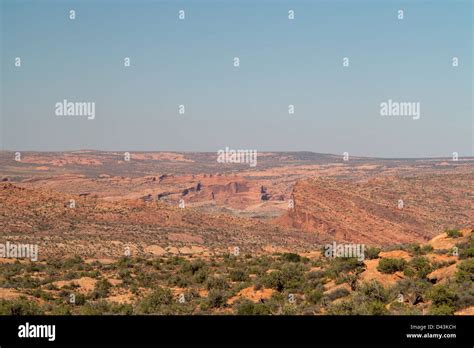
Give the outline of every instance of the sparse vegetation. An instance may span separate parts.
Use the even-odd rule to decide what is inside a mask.
[[[289,262],[300,262],[302,259],[300,255],[293,253],[284,253],[282,256],[282,260]]]
[[[370,260],[371,259],[377,259],[381,250],[380,248],[372,247],[368,247],[365,251],[365,258]]]
[[[457,238],[462,237],[462,233],[458,230],[457,229],[453,229],[451,230],[447,230],[446,233],[448,237],[453,238]]]
[[[225,306],[227,298],[227,294],[222,290],[218,289],[213,289],[209,292],[206,303],[210,308],[219,308]]]
[[[430,263],[426,257],[418,256],[417,256],[413,258],[413,259],[409,261],[407,265],[404,266],[404,271],[405,275],[410,276],[415,276],[422,279],[426,277],[432,270],[433,269]]]
[[[242,282],[248,280],[248,276],[247,275],[244,271],[239,269],[234,269],[236,270],[232,270],[229,274],[230,279],[235,282]]]
[[[467,254],[465,258],[433,260],[433,251],[428,247],[411,245],[406,247],[412,255],[408,262],[401,258],[379,258],[379,248],[368,249],[369,260],[374,260],[372,272],[401,278],[387,285],[376,280],[364,281],[362,275],[367,269],[366,263],[353,258],[330,258],[320,257],[308,259],[293,253],[256,255],[251,257],[228,255],[209,258],[165,257],[149,259],[126,257],[109,264],[86,263],[80,258],[69,258],[65,260],[50,260],[46,263],[17,262],[4,264],[0,270],[0,283],[4,291],[17,298],[10,300],[0,300],[0,315],[33,315],[37,314],[60,315],[143,314],[214,314],[265,315],[327,314],[332,315],[383,315],[390,314],[419,315],[425,313],[436,315],[451,315],[457,311],[474,305],[474,259]],[[446,269],[454,264],[456,268],[442,284],[428,276],[435,270]],[[472,248],[472,239],[464,239],[458,244],[460,252]],[[75,301],[69,301],[73,293]],[[126,301],[118,303],[115,298]]]
[[[394,273],[398,271],[404,271],[405,267],[406,267],[407,263],[404,259],[384,258],[382,259],[381,259],[377,268],[378,271],[382,273],[390,274]]]
[[[271,314],[271,312],[267,305],[266,305],[262,303],[252,303],[254,302],[248,300],[244,300],[244,301],[238,304],[236,310],[236,314],[241,315],[267,315]]]
[[[9,301],[1,299],[0,302],[0,315],[40,315],[44,314],[43,310],[34,302],[30,301],[25,298],[20,298],[12,301]]]
[[[322,289],[317,289],[313,290],[309,290],[306,294],[306,299],[308,302],[312,304],[316,304],[320,303],[320,302],[323,297],[323,293]]]
[[[474,282],[474,258],[470,258],[468,259],[462,260],[457,267],[458,268],[457,279],[459,281],[467,281]]]
[[[458,298],[457,294],[453,290],[446,286],[441,284],[435,286],[429,290],[427,294],[428,298],[432,300],[433,305],[430,311],[430,314],[437,315],[449,315],[454,313],[455,309],[455,304]]]
[[[173,297],[169,289],[157,288],[149,295],[142,300],[139,305],[138,308],[139,313],[148,314],[162,314],[164,308],[168,305],[173,301]]]
[[[107,297],[109,293],[109,289],[110,289],[112,285],[110,284],[108,280],[104,279],[98,281],[95,285],[94,291],[92,293],[91,298],[96,299],[103,298]]]

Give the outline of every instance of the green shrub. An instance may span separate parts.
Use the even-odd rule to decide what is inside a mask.
[[[156,270],[161,270],[162,268],[162,260],[160,259],[156,259],[151,262],[151,266]]]
[[[180,270],[181,273],[187,273],[193,275],[195,274],[202,269],[206,268],[206,265],[204,261],[202,260],[198,260],[191,262],[187,262],[183,264]]]
[[[184,292],[184,297],[187,303],[188,302],[189,302],[196,298],[198,298],[200,297],[199,292],[195,289],[190,289]]]
[[[389,310],[391,315],[421,315],[424,313],[415,307],[410,304],[405,303],[396,301],[390,304],[390,308]]]
[[[62,265],[62,269],[63,268],[71,270],[72,269],[76,270],[80,270],[84,269],[81,267],[84,265],[84,261],[80,256],[76,255],[76,256],[67,259],[63,261]]]
[[[383,301],[378,300],[374,299],[370,300],[367,299],[363,301],[359,298],[360,299],[355,298],[355,299],[344,300],[339,303],[328,305],[327,313],[331,315],[381,315],[388,314],[388,310],[387,310]]]
[[[222,277],[209,277],[206,282],[206,289],[209,290],[217,289],[218,290],[227,290],[229,287],[228,282]]]
[[[209,272],[205,269],[199,269],[194,275],[193,277],[194,281],[200,284],[202,284],[206,282]]]
[[[432,287],[428,292],[428,298],[432,300],[433,305],[437,307],[444,305],[454,308],[455,303],[457,299],[457,294],[453,290],[449,288],[445,285],[440,284]]]
[[[42,299],[45,301],[50,301],[54,300],[54,296],[52,293],[44,291],[40,289],[35,289],[32,294],[34,296]]]
[[[110,306],[111,306],[108,302],[104,300],[102,300],[92,303],[86,303],[84,306],[78,307],[77,313],[81,315],[103,315],[110,314]]]
[[[462,233],[458,230],[457,229],[453,229],[451,230],[447,230],[446,233],[448,237],[453,238],[457,238],[462,237]]]
[[[336,304],[330,304],[327,309],[327,314],[332,315],[352,315],[356,314],[355,312],[355,308],[356,306],[353,300],[349,299],[350,300],[344,300]]]
[[[388,310],[386,308],[384,303],[380,301],[376,300],[371,302],[365,303],[356,311],[357,314],[362,315],[383,315],[388,314]]]
[[[459,258],[462,259],[470,258],[474,258],[474,246],[470,246],[470,247],[465,248],[461,250],[460,250],[459,254]]]
[[[305,276],[305,280],[304,285],[306,290],[309,290],[321,288],[323,285],[324,280],[325,272],[321,270],[317,270],[319,271],[314,271],[308,272]]]
[[[228,267],[235,267],[237,263],[237,261],[238,255],[230,254],[231,253],[227,253],[222,256],[223,262],[224,265]]]
[[[261,279],[257,279],[254,284],[254,290],[257,291],[262,289],[263,287],[264,289],[263,280]]]
[[[114,314],[126,315],[130,315],[134,314],[133,307],[131,304],[121,304],[111,303],[110,308],[110,312]]]
[[[51,283],[50,283],[46,285],[45,288],[47,290],[57,291],[58,289],[58,287]]]
[[[42,315],[44,314],[40,307],[34,302],[22,297],[11,301],[0,299],[0,315],[17,315],[21,316],[26,315]]]
[[[124,268],[126,269],[120,269],[118,272],[118,276],[121,280],[125,282],[130,283],[133,281],[131,272],[129,271],[131,270]]]
[[[283,261],[290,262],[299,262],[302,260],[301,256],[295,253],[284,253],[281,258],[282,258]]]
[[[285,303],[283,306],[281,315],[297,315],[298,313],[298,308],[296,305],[292,304]]]
[[[411,269],[415,270],[414,271],[413,273],[418,277],[423,279],[424,278],[432,271],[432,268],[430,263],[428,259],[424,257],[420,256],[416,256],[409,262],[407,267],[405,267],[404,274],[408,276],[410,276],[410,275],[407,271]]]
[[[168,285],[171,286],[176,286],[181,288],[185,288],[189,286],[191,284],[189,280],[185,275],[180,274],[176,274],[171,276],[170,276],[168,280]]]
[[[456,244],[457,249],[458,247],[459,257],[460,259],[473,258],[474,256],[474,233],[472,233],[467,241],[460,243]]]
[[[95,299],[104,298],[108,296],[109,292],[109,289],[113,286],[105,279],[103,279],[96,282],[95,287],[91,295],[92,298]]]
[[[268,288],[273,288],[280,292],[284,290],[293,291],[301,290],[304,285],[304,269],[302,265],[293,263],[282,266],[281,270],[274,271],[268,274],[265,274],[262,280],[264,286]]]
[[[86,298],[84,294],[78,293],[79,294],[75,294],[75,303],[73,303],[77,306],[81,306],[85,304],[86,302]]]
[[[18,288],[31,289],[38,288],[40,283],[39,282],[39,281],[31,277],[30,275],[26,274],[27,275],[21,276],[7,277],[6,281],[2,285],[2,287]]]
[[[379,261],[378,267],[377,265],[377,270],[382,273],[389,274],[395,273],[395,272],[404,270],[407,264],[407,262],[403,259],[388,258],[384,258]]]
[[[17,259],[14,263],[8,264],[2,264],[2,267],[0,267],[0,273],[6,278],[8,278],[21,274],[23,270],[23,266]]]
[[[323,279],[326,273],[324,270],[317,270],[309,272],[306,275],[307,280],[319,280]]]
[[[337,279],[336,280],[336,284],[338,284],[347,283],[353,291],[356,290],[358,282],[358,278],[359,279],[357,274],[346,274]]]
[[[454,311],[455,311],[454,307],[444,304],[443,305],[437,306],[432,306],[430,309],[430,310],[429,314],[434,315],[453,315]]]
[[[184,258],[180,256],[174,256],[168,259],[167,260],[167,264],[170,265],[183,265],[189,262]]]
[[[406,299],[413,305],[424,301],[425,293],[427,289],[431,287],[431,285],[428,281],[424,280],[412,279],[408,278],[404,279],[398,281],[396,285],[394,286],[393,290],[395,294],[403,294]]]
[[[470,259],[463,260],[457,265],[458,271],[456,275],[456,279],[458,282],[469,281],[474,282],[474,259],[470,257]]]
[[[386,289],[377,281],[373,280],[373,281],[362,283],[349,299],[343,300],[337,303],[328,303],[327,313],[333,315],[379,315],[388,314],[388,311],[385,306],[389,299],[390,295],[390,291]]]
[[[272,313],[271,312],[268,306],[267,306],[263,303],[252,303],[254,302],[248,300],[244,300],[244,301],[238,304],[236,310],[237,314],[240,315],[269,315]]]
[[[424,255],[433,251],[435,249],[430,245],[425,245],[421,246],[416,244],[411,244],[409,248],[408,249],[409,252],[415,255]]]
[[[100,278],[101,273],[97,270],[93,270],[95,271],[86,271],[80,272],[78,278],[84,277],[88,277],[91,278],[96,279]]]
[[[238,282],[242,282],[248,280],[248,276],[244,271],[240,270],[232,270],[229,274],[230,279],[235,282],[240,281]]]
[[[326,275],[334,280],[340,276],[340,273],[344,273],[353,272],[358,273],[364,269],[364,262],[360,261],[355,258],[336,258],[331,260],[326,270]]]
[[[152,288],[155,284],[157,281],[159,277],[159,273],[157,272],[150,271],[144,272],[146,271],[144,271],[137,272],[136,280],[139,287]],[[188,286],[186,282],[184,282],[186,285],[180,287]],[[179,278],[179,275],[175,277]],[[176,281],[177,283],[180,281]],[[179,286],[181,285],[176,285]]]
[[[285,282],[283,273],[280,271],[274,271],[270,273],[265,275],[263,279],[263,285],[268,288],[272,288],[280,292],[284,290],[285,286]]]
[[[316,290],[311,290],[306,293],[305,296],[306,300],[310,303],[315,304],[321,303],[320,302],[323,296],[323,291],[320,289],[314,289]]]
[[[227,294],[223,291],[219,289],[212,289],[209,293],[207,299],[207,305],[211,308],[217,308],[224,307],[226,303],[227,299]]]
[[[422,245],[421,250],[422,254],[425,254],[433,252],[434,250],[433,246],[432,246],[428,244],[423,246]]]
[[[471,281],[464,281],[466,282],[459,283],[456,289],[456,293],[458,297],[456,303],[456,309],[460,309],[468,307],[474,306],[474,283]]]
[[[383,302],[388,302],[389,293],[378,281],[372,280],[374,281],[366,282],[362,283],[357,290],[356,294],[356,298],[361,302],[368,302],[376,300]]]
[[[172,304],[173,298],[172,294],[169,289],[157,288],[149,295],[143,299],[140,303],[138,307],[140,313],[146,314],[150,314],[154,313],[158,314],[162,311],[164,306]]]
[[[326,298],[331,302],[339,298],[345,297],[349,295],[350,293],[347,289],[343,288],[338,288],[331,292],[326,295]]]
[[[381,250],[380,248],[372,247],[368,247],[365,251],[364,253],[365,259],[377,259]]]
[[[71,309],[69,306],[62,304],[60,305],[53,306],[49,312],[50,315],[71,315]]]
[[[26,267],[26,272],[30,273],[31,272],[40,272],[46,269],[46,265],[36,263],[36,262],[29,261],[29,262]]]

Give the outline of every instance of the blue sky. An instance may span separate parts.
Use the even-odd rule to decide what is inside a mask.
[[[226,147],[275,151],[309,151],[340,154],[346,151],[353,155],[387,157],[449,157],[455,150],[461,156],[473,156],[472,24],[473,10],[472,1],[232,1],[26,1],[1,0],[2,131],[1,144],[3,149],[45,151],[87,149],[135,151],[143,150],[204,151],[215,152]],[[78,117],[57,117],[54,104],[63,100],[96,102],[95,120]],[[380,103],[389,100],[420,103],[421,116],[418,121],[408,117],[381,117]],[[131,57],[131,68],[123,67],[123,57]],[[350,57],[350,67],[342,67],[342,57]],[[21,69],[14,66],[14,57],[22,57]],[[186,11],[185,21],[177,19],[180,8]],[[288,104],[295,104],[295,115],[288,115]],[[295,10],[295,20],[288,20],[288,9]],[[233,67],[233,57],[240,57],[240,68]],[[404,20],[397,20],[398,9],[404,9]],[[460,66],[452,68],[452,57],[458,57]],[[76,10],[76,20],[69,20],[70,9]],[[177,107],[185,104],[185,115],[179,115]]]

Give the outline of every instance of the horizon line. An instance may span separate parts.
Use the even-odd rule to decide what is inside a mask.
[[[63,150],[8,150],[1,149],[0,153],[7,152],[21,152],[44,153],[62,153],[85,152],[127,152],[134,153],[173,153],[190,154],[194,153],[209,154],[215,153],[220,150],[214,151],[187,151],[165,150],[111,150],[89,149]],[[382,160],[438,160],[452,160],[452,157],[447,156],[445,157],[438,156],[428,157],[378,157],[359,155],[352,155],[349,153],[350,158]],[[281,151],[262,150],[256,152],[258,157],[258,152],[263,153],[295,153],[293,154],[302,153],[308,153],[327,156],[340,157],[345,154],[323,153],[305,150]],[[474,160],[474,156],[459,156],[457,161],[466,160]]]

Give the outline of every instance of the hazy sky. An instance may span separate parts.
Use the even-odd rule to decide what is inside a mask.
[[[473,6],[471,0],[421,1],[261,1],[35,1],[1,0],[1,28],[2,148],[10,150],[59,150],[92,149],[130,151],[139,150],[216,151],[225,147],[266,151],[309,151],[340,154],[346,151],[353,155],[389,157],[413,157],[450,156],[455,150],[461,156],[474,156],[472,65]],[[55,115],[55,104],[65,99],[72,102],[95,102],[95,118]],[[389,101],[420,103],[420,118],[380,115],[380,103]],[[124,57],[131,57],[131,67],[124,67]],[[459,57],[459,67],[452,67],[452,57]],[[288,20],[289,9],[295,10],[295,20]],[[76,10],[76,20],[69,19],[70,9]],[[185,21],[177,17],[180,9],[185,10]],[[404,9],[404,20],[397,19],[399,9]],[[296,107],[293,116],[288,113],[290,103]],[[21,57],[21,67],[15,67],[15,57]],[[234,57],[240,57],[240,67],[234,67]],[[349,57],[349,67],[343,67],[343,57]],[[178,114],[179,105],[185,105],[185,114]]]

